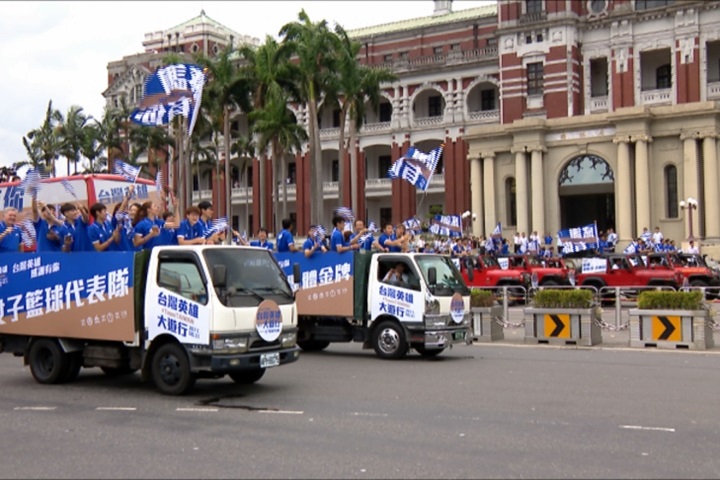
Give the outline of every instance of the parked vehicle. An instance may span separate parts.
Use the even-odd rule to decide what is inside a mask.
[[[449,257],[443,255],[411,253],[331,252],[315,254],[309,259],[301,252],[275,254],[279,262],[288,274],[293,264],[300,264],[301,278],[293,277],[300,286],[296,296],[298,315],[298,343],[303,350],[322,350],[332,342],[363,342],[363,348],[373,348],[378,357],[386,359],[403,358],[411,347],[424,356],[434,356],[455,344],[470,344],[472,340],[470,305],[470,292],[462,276]]]
[[[507,286],[508,301],[512,305],[524,303],[526,290],[531,284],[531,274],[523,270],[515,269],[502,269],[497,258],[491,255],[467,256],[459,262],[461,273],[468,287],[482,287],[486,288],[490,287],[497,288],[496,293],[501,303],[503,292],[501,288]]]
[[[499,263],[502,268],[512,269],[527,272],[530,276],[532,285],[546,287],[572,284],[570,271],[565,265],[563,259],[559,258],[543,258],[532,255],[527,254],[523,255],[514,255],[502,256],[498,258]]]
[[[677,252],[660,252],[647,255],[647,261],[648,265],[651,269],[664,268],[672,268],[680,272],[683,278],[683,284],[695,287],[716,287],[720,286],[720,274],[716,271],[710,268],[703,257],[697,254],[688,254]]]
[[[297,319],[294,296],[287,279],[270,253],[266,249],[232,246],[174,246],[154,248],[145,252],[7,253],[0,256],[0,351],[23,357],[36,381],[47,385],[74,380],[82,367],[100,367],[106,374],[114,376],[142,370],[142,378],[152,380],[160,392],[178,396],[192,389],[197,378],[218,378],[228,375],[236,382],[244,384],[257,382],[268,369],[298,360],[299,349],[296,345]]]

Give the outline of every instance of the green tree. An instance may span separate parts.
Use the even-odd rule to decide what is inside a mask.
[[[62,145],[62,140],[58,133],[58,129],[59,125],[62,120],[62,114],[52,106],[52,100],[49,100],[43,124],[38,128],[30,131],[23,139],[23,143],[30,157],[31,161],[36,161],[41,160],[46,170],[51,172],[54,177],[56,173],[56,168],[55,161],[59,158]]]
[[[297,124],[295,117],[287,108],[288,95],[276,84],[268,92],[267,102],[263,108],[250,114],[254,126],[253,131],[258,134],[258,145],[260,149],[266,149],[269,145],[272,153],[273,169],[273,195],[276,203],[279,199],[278,184],[282,180],[283,190],[282,217],[275,215],[275,231],[280,232],[280,220],[287,217],[287,186],[285,180],[287,176],[285,156],[287,152],[294,150],[300,151],[302,145],[308,138],[304,128]]]
[[[322,154],[318,124],[318,103],[325,93],[332,91],[332,78],[335,65],[334,52],[338,43],[336,35],[329,29],[326,21],[313,23],[303,9],[299,14],[297,21],[288,23],[281,28],[280,36],[296,58],[299,78],[298,85],[301,100],[307,105],[309,121],[309,147],[313,173],[310,178],[311,204],[311,223],[320,224],[324,219]]]
[[[59,153],[66,158],[68,175],[71,175],[71,163],[74,164],[74,173],[77,174],[78,165],[80,162],[82,144],[85,137],[85,129],[89,121],[89,117],[85,115],[83,108],[79,106],[75,105],[69,108],[65,116],[60,120],[59,124],[58,133],[60,137],[61,145]]]

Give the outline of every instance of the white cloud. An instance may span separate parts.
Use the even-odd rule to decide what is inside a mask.
[[[204,9],[207,15],[239,33],[263,39],[268,34],[275,36],[284,24],[295,20],[303,7],[313,21],[326,20],[330,23],[337,22],[347,29],[376,25],[406,19],[431,15],[434,7],[432,1],[251,1],[245,0],[232,2],[213,1],[73,2],[56,1],[40,2],[0,2],[0,63],[5,67],[0,79],[0,90],[3,94],[0,110],[0,165],[7,165],[25,158],[22,136],[42,123],[48,101],[52,99],[54,106],[64,112],[72,105],[81,105],[87,114],[101,118],[104,105],[102,92],[107,86],[107,63],[143,51],[142,42],[146,33],[168,29],[194,17]],[[491,0],[455,0],[453,10],[467,9],[493,2]]]

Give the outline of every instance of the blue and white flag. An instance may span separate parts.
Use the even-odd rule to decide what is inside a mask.
[[[639,246],[636,242],[632,241],[624,250],[623,253],[630,254],[640,253],[639,252],[640,250]]]
[[[334,209],[332,214],[342,217],[345,221],[344,231],[352,231],[353,226],[355,219],[354,214],[350,208],[341,206]]]
[[[421,222],[418,218],[414,217],[404,221],[403,224],[405,226],[406,230],[411,231],[414,233],[418,234],[422,232]]]
[[[373,222],[371,221],[368,226],[367,229],[368,231],[359,238],[360,245],[361,244],[363,244],[378,231],[377,225]]]
[[[200,108],[203,88],[206,81],[206,77],[201,66],[192,64],[175,64],[160,68],[148,76],[145,82],[143,96],[139,108],[134,111],[130,117],[133,122],[147,126],[168,125],[176,115],[181,115],[188,119],[188,134],[192,134]]]
[[[313,239],[318,243],[323,241],[327,234],[326,228],[321,225],[314,225],[310,227],[310,233]]]
[[[562,244],[563,249],[563,253],[577,252],[597,248],[599,240],[596,223],[592,223],[584,226],[560,230],[558,232],[558,236]]]
[[[35,243],[37,236],[35,227],[31,218],[27,217],[20,223],[21,235],[22,243],[28,248],[32,247]]]
[[[247,231],[245,230],[244,229],[241,235],[241,239],[245,242],[249,241],[248,240]]]
[[[67,192],[73,196],[73,198],[77,199],[77,195],[75,190],[71,183],[66,179],[64,177],[61,181],[61,183],[66,192]]]
[[[491,238],[501,240],[502,238],[502,230],[501,223],[498,223],[493,231],[491,235]]]
[[[40,188],[41,175],[38,169],[33,168],[28,171],[25,177],[21,182],[19,186],[22,191],[31,195],[33,198],[37,198],[37,194]]]
[[[431,221],[430,229],[429,230],[436,235],[439,235],[451,237],[462,237],[462,220],[460,215],[436,215]]]
[[[164,181],[163,176],[162,169],[158,168],[155,181],[157,191],[161,193],[164,191],[163,188]]]
[[[113,168],[115,174],[119,175],[131,182],[135,183],[142,167],[136,167],[124,162],[120,160],[115,160]]]
[[[228,229],[228,224],[227,217],[219,217],[218,219],[214,220],[205,233],[205,237],[207,238],[211,236],[216,233],[222,233]]]
[[[422,191],[427,191],[432,175],[433,175],[441,157],[444,145],[441,145],[427,154],[418,150],[414,147],[410,147],[403,157],[395,161],[388,171],[389,178],[400,178],[407,181]]]

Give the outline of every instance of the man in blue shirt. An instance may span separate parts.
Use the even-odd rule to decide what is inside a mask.
[[[9,207],[4,210],[3,220],[0,224],[0,253],[13,252],[11,253],[20,252],[21,244],[21,232],[20,227],[16,224],[18,210],[13,207]]]
[[[258,239],[250,242],[250,246],[257,247],[265,248],[272,251],[274,247],[273,243],[267,240],[268,231],[264,228],[259,228],[257,235]]]
[[[345,239],[344,231],[345,225],[345,221],[344,217],[336,215],[333,219],[334,230],[331,235],[330,242],[330,251],[334,251],[340,253],[359,249],[360,246],[356,241],[352,246],[350,241]]]
[[[327,250],[318,236],[318,230],[317,226],[311,226],[309,229],[307,238],[303,245],[303,251],[306,258],[310,258],[319,250],[325,253]]]
[[[176,238],[179,245],[202,245],[206,243],[206,241],[203,228],[199,220],[201,215],[199,207],[191,206],[186,209],[185,219],[181,222],[176,234]]]
[[[278,252],[293,252],[298,251],[297,247],[295,246],[293,237],[290,229],[292,226],[292,221],[286,218],[282,220],[282,227],[283,229],[280,233],[277,238],[277,248]]]
[[[120,231],[120,226],[113,228],[111,223],[107,218],[107,207],[101,203],[96,203],[90,207],[90,213],[94,221],[88,228],[88,236],[96,251],[100,252],[105,251],[119,251]]]
[[[350,243],[352,244],[356,243],[360,245],[359,249],[368,251],[372,249],[375,245],[379,250],[379,245],[378,245],[370,231],[366,228],[365,229],[364,221],[360,219],[356,219],[354,226],[355,231],[350,239]],[[363,235],[367,235],[366,239],[361,241]]]
[[[65,218],[65,222],[58,230],[63,252],[70,252],[89,251],[89,247],[94,250],[87,237],[87,226],[88,218],[86,209],[80,209],[77,205],[70,203],[66,203],[62,205],[60,212]]]
[[[54,207],[51,205],[46,205],[41,202],[38,202],[36,198],[32,198],[33,221],[37,236],[37,252],[60,252],[62,248],[57,228],[63,226],[63,222],[55,217],[54,212]]]
[[[206,243],[213,244],[221,243],[224,238],[225,232],[215,232],[211,234],[209,233],[212,228],[212,219],[214,212],[214,210],[211,202],[207,201],[201,201],[198,205],[200,212],[200,217],[198,221],[203,229],[203,234],[210,241]]]

